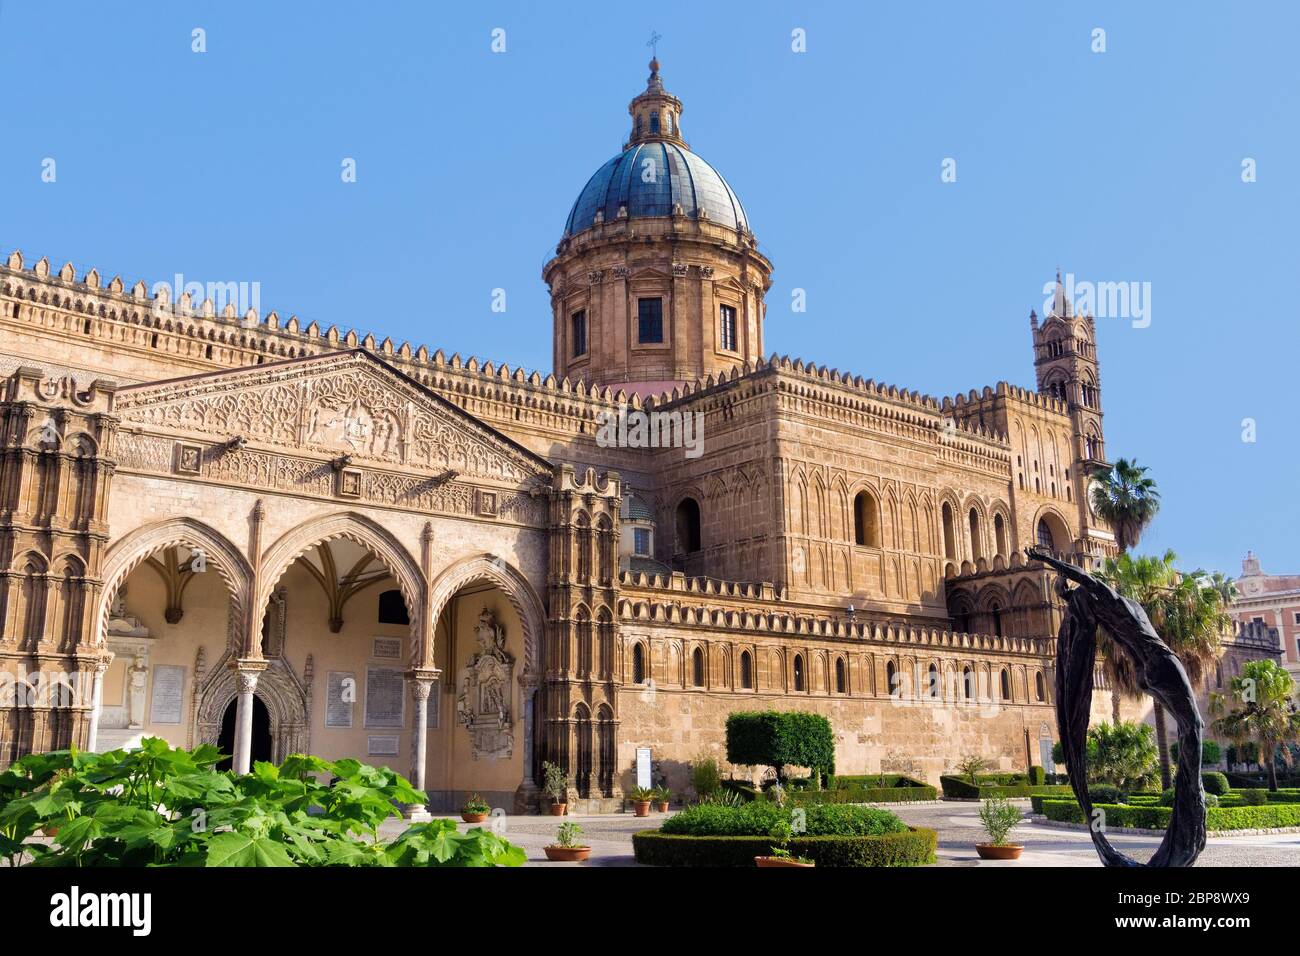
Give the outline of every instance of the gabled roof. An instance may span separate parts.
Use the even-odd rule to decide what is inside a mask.
[[[218,371],[124,387],[115,394],[114,410],[124,421],[223,440],[241,437],[250,445],[269,445],[441,472],[451,470],[467,476],[513,481],[552,474],[552,464],[369,352],[359,348],[226,371]]]

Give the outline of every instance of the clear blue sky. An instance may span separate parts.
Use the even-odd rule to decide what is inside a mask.
[[[685,138],[729,179],[777,270],[769,299],[766,347],[939,396],[1003,380],[1034,384],[1027,317],[1058,265],[1084,280],[1151,282],[1151,326],[1099,319],[1107,452],[1147,463],[1164,491],[1164,508],[1142,550],[1173,547],[1186,563],[1236,572],[1248,547],[1272,570],[1297,570],[1297,205],[1300,132],[1294,45],[1300,14],[1286,4],[838,3],[472,4],[28,3],[0,0],[0,74],[7,99],[0,150],[0,245],[124,278],[259,281],[263,309],[547,371],[551,320],[540,272],[580,188],[627,134],[626,102],[644,86],[650,29],[659,31],[665,86],[684,100]],[[341,183],[342,158],[356,158],[358,183]],[[793,287],[806,289],[808,312],[790,313]],[[944,157],[957,159],[957,183],[939,181]],[[1241,182],[1242,158],[1257,160],[1258,182]],[[191,53],[192,28],[206,29],[207,53]],[[792,29],[806,29],[807,53],[791,52]],[[491,312],[492,289],[507,290],[507,312]],[[1106,29],[1106,53],[1091,52],[1093,27]],[[57,160],[57,182],[40,181],[45,157]],[[491,52],[491,30],[506,30],[506,53]],[[1240,440],[1245,417],[1257,421],[1257,442]]]

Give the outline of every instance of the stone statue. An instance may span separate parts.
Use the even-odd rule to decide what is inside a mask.
[[[1090,826],[1090,836],[1103,863],[1108,866],[1176,867],[1193,865],[1206,844],[1205,799],[1201,778],[1203,722],[1196,707],[1193,690],[1182,663],[1158,635],[1141,605],[1118,594],[1114,589],[1077,566],[1056,559],[1046,552],[1034,547],[1026,549],[1027,556],[1058,571],[1056,590],[1066,604],[1057,645],[1056,702],[1058,729],[1072,788]],[[1099,821],[1095,820],[1087,789],[1088,774],[1086,748],[1096,657],[1096,629],[1099,624],[1134,664],[1139,687],[1155,698],[1178,723],[1179,757],[1172,817],[1160,846],[1147,864],[1139,863],[1111,846]]]
[[[471,737],[473,758],[486,757],[490,759],[510,758],[513,752],[514,740],[511,711],[514,658],[506,650],[505,633],[490,610],[484,606],[475,628],[476,650],[460,673],[457,707],[458,720],[466,727]]]

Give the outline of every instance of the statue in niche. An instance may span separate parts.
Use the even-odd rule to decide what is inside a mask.
[[[505,633],[490,610],[484,606],[475,628],[476,650],[460,673],[457,706],[458,719],[467,729],[471,738],[473,758],[506,759],[512,757],[514,742],[511,707],[514,658],[506,650]]]

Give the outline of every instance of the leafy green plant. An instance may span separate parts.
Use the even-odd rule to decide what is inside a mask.
[[[637,786],[633,788],[629,791],[628,798],[633,802],[649,802],[653,800],[657,791],[655,789]]]
[[[788,846],[794,832],[789,822],[785,820],[778,820],[768,832],[773,844],[770,854],[774,857],[784,859],[790,859],[791,855]]]
[[[350,759],[331,762],[312,756],[292,755],[280,767],[260,761],[244,776],[214,769],[222,754],[209,744],[185,751],[157,738],[146,738],[138,749],[98,754],[69,750],[25,756],[0,777],[0,850],[14,863],[39,866],[455,866],[523,865],[524,851],[481,829],[462,835],[451,820],[412,825],[391,843],[381,842],[378,831],[383,821],[400,816],[399,804],[424,804],[425,796],[392,770],[367,766]],[[37,830],[58,827],[51,845],[27,841]]]
[[[465,814],[487,814],[491,812],[491,806],[478,794],[474,792],[466,801],[462,807],[461,812]]]
[[[567,776],[563,768],[549,761],[543,761],[544,792],[558,803],[565,802],[567,795]]]
[[[698,799],[702,801],[710,799],[722,789],[722,779],[721,770],[717,759],[705,752],[696,757],[691,766],[691,785]]]
[[[1012,829],[1023,821],[1019,809],[1004,798],[996,797],[982,802],[979,817],[992,845],[997,846],[1007,845],[1007,838]]]
[[[662,803],[667,803],[671,801],[673,795],[671,789],[665,786],[653,788],[653,800]]]
[[[963,756],[956,766],[962,775],[966,776],[972,785],[977,785],[977,775],[990,768],[990,762],[980,755],[972,753]]]
[[[577,847],[586,845],[580,843],[579,839],[583,831],[580,825],[571,821],[566,821],[558,827],[554,846],[569,848]]]
[[[726,724],[726,757],[729,762],[745,766],[769,766],[775,769],[778,780],[783,779],[785,766],[805,767],[827,773],[834,773],[834,736],[829,720],[822,715],[795,711],[765,711],[761,712],[733,712],[728,716]]]
[[[1152,728],[1148,725],[1129,722],[1122,722],[1115,725],[1101,723],[1089,729],[1087,740],[1087,756],[1090,779],[1089,783],[1103,783],[1112,785],[1127,793],[1151,789],[1158,779],[1159,758]]]
[[[1284,667],[1269,659],[1246,662],[1239,676],[1232,678],[1230,695],[1212,694],[1210,698],[1210,712],[1215,718],[1212,725],[1215,731],[1238,745],[1254,744],[1258,752],[1265,755],[1270,790],[1278,790],[1277,763],[1279,758],[1285,762],[1291,761],[1290,748],[1282,745],[1300,740],[1300,712],[1294,700],[1295,689],[1294,680]],[[1229,700],[1239,704],[1229,711]]]

